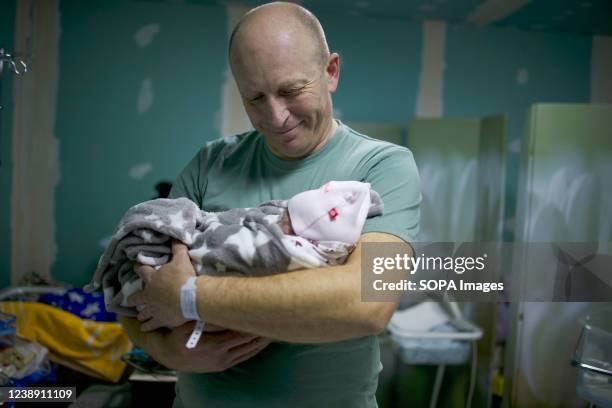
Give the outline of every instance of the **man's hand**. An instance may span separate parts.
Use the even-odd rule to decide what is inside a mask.
[[[139,308],[138,320],[142,322],[141,331],[151,331],[161,327],[176,327],[186,322],[180,307],[180,288],[190,276],[195,276],[195,271],[192,265],[185,245],[173,239],[172,246],[173,255],[171,261],[157,270],[149,266],[139,265],[135,267],[135,271],[143,281],[144,289],[131,295],[127,300],[128,306]]]
[[[199,373],[223,371],[254,356],[264,349],[272,340],[229,330],[210,332],[205,332],[194,349],[187,349],[185,345],[194,327],[194,322],[189,322],[166,333],[161,334],[157,340],[151,355],[158,361],[169,368],[185,372]]]
[[[121,323],[133,342],[142,348],[157,361],[169,368],[181,371],[202,373],[209,372],[223,371],[252,357],[265,348],[272,341],[255,336],[208,325],[205,326],[205,332],[194,349],[187,349],[185,345],[196,323],[190,322],[169,331],[159,331],[144,333],[139,330],[137,320],[123,316],[118,316]]]

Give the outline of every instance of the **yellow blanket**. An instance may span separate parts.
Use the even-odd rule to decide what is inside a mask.
[[[16,325],[17,335],[26,339],[37,342],[49,349],[51,360],[79,371],[108,381],[117,382],[120,378],[125,368],[125,364],[120,360],[120,356],[131,349],[131,343],[119,323],[101,322],[82,319],[73,314],[45,304],[32,302],[0,302],[0,310],[17,316]]]

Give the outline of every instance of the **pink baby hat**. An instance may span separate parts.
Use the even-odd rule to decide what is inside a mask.
[[[356,181],[330,181],[318,189],[306,191],[298,194],[288,200],[288,209],[292,226],[296,234],[308,239],[320,241],[339,241],[354,245],[359,240],[371,203],[370,184]]]

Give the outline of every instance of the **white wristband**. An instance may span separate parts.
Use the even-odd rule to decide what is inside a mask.
[[[186,344],[186,347],[190,349],[194,348],[197,344],[203,332],[204,326],[205,326],[205,322],[201,320],[198,320]]]
[[[185,318],[189,320],[196,320],[197,322],[191,335],[186,344],[186,347],[190,349],[194,348],[197,344],[202,334],[205,325],[204,321],[201,320],[197,310],[196,297],[196,277],[190,277],[182,286],[180,290],[180,304],[182,313]]]
[[[180,304],[183,317],[189,320],[201,320],[197,310],[196,297],[196,277],[190,277],[182,286],[180,290]]]

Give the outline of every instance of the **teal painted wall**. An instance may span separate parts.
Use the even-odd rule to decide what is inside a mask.
[[[557,102],[588,103],[590,99],[590,69],[592,38],[588,36],[531,32],[505,28],[473,28],[449,26],[446,38],[444,93],[444,116],[481,116],[504,112],[508,114],[508,136],[505,215],[507,222],[503,237],[509,241],[513,236],[512,220],[515,216],[520,144],[526,113],[531,104],[539,102]],[[527,73],[527,82],[522,84],[517,83],[517,71],[524,68]]]
[[[10,253],[11,249],[10,205],[12,168],[11,151],[12,145],[11,140],[12,118],[12,92],[13,74],[5,70],[0,77],[1,92],[0,97],[0,105],[4,107],[0,112],[0,235],[0,288],[8,286],[10,282]],[[4,48],[6,52],[13,52],[16,5],[16,0],[3,0],[0,4],[0,48]]]
[[[60,4],[61,22],[61,35],[59,43],[59,81],[55,132],[60,148],[60,181],[55,193],[55,209],[57,256],[51,275],[58,280],[78,285],[86,283],[91,277],[102,250],[99,242],[112,233],[119,219],[128,207],[155,196],[154,184],[161,179],[173,180],[182,168],[205,142],[220,136],[218,121],[221,104],[221,91],[226,63],[226,11],[222,7],[168,3],[116,1],[94,2],[62,0]],[[147,47],[139,47],[134,37],[141,28],[151,24],[159,25],[159,30]],[[138,113],[139,99],[148,93],[151,97],[150,108],[142,114]],[[151,168],[140,178],[130,178],[130,170],[140,165],[142,169]],[[148,82],[151,92],[146,92]]]
[[[398,20],[379,19],[362,17],[339,17],[328,14],[322,14],[318,16],[325,30],[330,50],[339,53],[341,58],[341,71],[339,87],[334,97],[334,106],[339,112],[342,120],[407,123],[415,111],[421,61],[422,27],[420,23]]]

